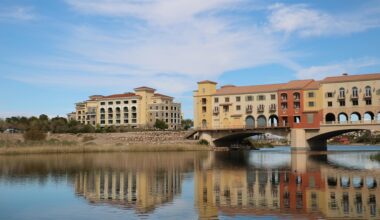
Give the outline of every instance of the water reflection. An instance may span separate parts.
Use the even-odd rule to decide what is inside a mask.
[[[313,154],[265,151],[250,151],[252,152],[182,153],[144,153],[61,155],[10,156],[0,158],[0,193],[8,187],[7,183],[28,185],[35,180],[42,185],[49,184],[49,179],[53,179],[56,183],[69,183],[76,195],[73,199],[84,198],[87,205],[117,208],[126,212],[133,210],[137,216],[148,218],[161,218],[160,209],[175,209],[185,201],[195,205],[184,208],[194,211],[187,213],[181,210],[176,214],[186,219],[218,219],[226,216],[238,218],[242,216],[258,217],[265,216],[272,218],[296,218],[313,219],[320,218],[349,219],[380,219],[379,197],[380,193],[378,185],[380,180],[380,170],[377,162],[369,160],[369,156],[375,152],[335,152],[328,154]],[[178,219],[167,212],[166,218]],[[184,187],[184,181],[191,182],[190,187]],[[6,212],[0,206],[0,213]],[[193,197],[183,195],[192,193]],[[96,219],[101,217],[91,216]]]

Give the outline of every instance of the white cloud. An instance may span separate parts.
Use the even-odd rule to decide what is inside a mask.
[[[334,35],[341,35],[364,31],[373,28],[380,27],[380,19],[379,15],[380,11],[379,7],[361,9],[357,11],[334,14],[312,8],[305,4],[296,4],[292,5],[276,4],[269,7],[270,13],[269,20],[270,28],[275,31],[285,32],[287,34],[296,33],[303,37]]]
[[[334,76],[338,75],[342,73],[351,73],[362,72],[361,70],[364,68],[376,66],[380,65],[380,59],[376,58],[361,58],[359,59],[352,59],[333,64],[317,66],[313,66],[306,68],[299,69],[297,72],[297,77],[301,79],[322,79],[329,76]]]
[[[9,21],[19,20],[20,21],[25,21],[34,20],[36,17],[35,13],[34,15],[33,9],[29,7],[25,7],[17,6],[18,7],[0,8],[0,21],[4,20]]]

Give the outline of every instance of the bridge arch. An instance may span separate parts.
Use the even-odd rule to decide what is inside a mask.
[[[339,123],[347,123],[348,121],[348,115],[344,112],[342,112],[338,114],[338,119]]]
[[[336,120],[336,118],[334,114],[332,113],[327,113],[325,117],[325,121],[327,124],[334,123]]]
[[[277,115],[270,115],[269,119],[269,123],[270,127],[278,127],[279,123],[279,119]]]
[[[257,126],[260,127],[266,127],[267,125],[267,120],[265,116],[263,115],[259,115],[257,118]]]
[[[249,115],[250,116],[247,116],[245,120],[245,124],[247,128],[254,128],[255,126],[255,120],[253,116]]]
[[[361,121],[361,117],[360,113],[356,112],[352,112],[350,116],[350,121],[353,122],[357,122]]]
[[[375,120],[375,116],[373,112],[369,111],[368,111],[364,113],[364,117],[363,117],[365,121],[370,121]]]
[[[360,131],[371,131],[371,129],[369,128],[345,128],[347,129],[335,130],[327,131],[323,133],[321,133],[315,136],[313,136],[307,139],[308,144],[309,142],[310,150],[326,150],[327,143],[327,139],[328,140],[332,138],[346,133]]]

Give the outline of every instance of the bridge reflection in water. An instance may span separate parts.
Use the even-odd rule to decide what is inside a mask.
[[[169,208],[180,200],[184,201],[183,193],[193,194],[194,202],[195,214],[192,218],[207,219],[217,219],[223,216],[260,216],[315,219],[322,218],[345,219],[380,219],[380,185],[380,169],[375,166],[378,162],[370,161],[368,156],[375,152],[329,153],[325,154],[295,153],[276,151],[252,151],[247,152],[160,153],[126,154],[69,155],[60,157],[46,155],[22,157],[0,157],[0,179],[17,180],[27,177],[28,181],[35,177],[40,181],[51,176],[61,176],[73,186],[77,195],[86,199],[89,204],[105,205],[134,211],[140,216],[154,216],[156,211],[163,206]],[[355,161],[355,156],[360,163],[350,165],[349,161]]]
[[[272,167],[268,169],[264,167],[234,168],[219,169],[221,168],[197,169],[195,173],[196,205],[198,206],[201,219],[217,218],[221,211],[224,215],[285,216],[312,218],[357,219],[378,219],[380,212],[379,206],[380,190],[378,186],[380,179],[380,172],[376,171],[356,170],[351,170],[326,163],[327,155],[293,154],[287,168],[285,163],[279,168]],[[298,172],[299,164],[306,165],[304,170]],[[257,154],[256,159],[261,156],[266,158],[269,156]],[[302,164],[300,159],[306,159]],[[285,153],[284,158],[289,157]],[[273,164],[279,164],[275,160]]]

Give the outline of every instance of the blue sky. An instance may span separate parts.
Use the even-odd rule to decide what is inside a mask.
[[[38,115],[44,113],[50,116],[64,115],[74,109],[74,103],[83,100],[94,94],[109,94],[126,92],[143,85],[157,88],[159,92],[171,95],[183,104],[184,117],[192,118],[192,92],[196,87],[196,82],[205,79],[215,80],[222,84],[246,85],[283,82],[295,79],[313,78],[320,79],[330,75],[338,75],[344,72],[355,74],[379,72],[380,62],[380,1],[334,0],[310,1],[233,0],[56,0],[0,0],[0,117],[15,115]]]

